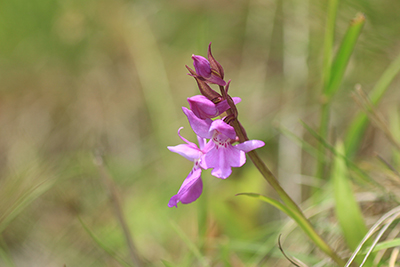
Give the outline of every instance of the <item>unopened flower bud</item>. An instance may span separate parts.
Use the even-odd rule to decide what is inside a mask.
[[[205,58],[201,56],[193,55],[192,54],[193,64],[194,65],[197,75],[198,75],[206,79],[210,78],[211,76],[211,69],[210,62]]]

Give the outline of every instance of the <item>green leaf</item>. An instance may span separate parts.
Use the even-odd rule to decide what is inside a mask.
[[[333,167],[331,177],[334,189],[334,195],[336,207],[335,210],[337,219],[342,230],[346,241],[350,249],[354,250],[367,232],[367,230],[361,211],[353,193],[352,184],[348,177],[348,172],[345,160],[341,156],[336,156]],[[338,141],[336,149],[339,153],[344,154],[344,147],[342,143]]]
[[[368,118],[366,114],[360,112],[358,114],[350,125],[345,140],[346,155],[349,157],[353,157],[357,151],[360,145],[363,136],[368,124]],[[398,55],[396,59],[392,62],[382,75],[374,87],[369,94],[369,98],[374,105],[378,104],[388,88],[391,83],[400,71],[400,55]]]
[[[272,205],[284,212],[296,222],[305,233],[314,243],[316,245],[329,256],[340,265],[344,265],[343,260],[337,256],[334,252],[316,232],[313,227],[304,215],[297,212],[297,210],[293,210],[278,201],[277,200],[254,193],[240,193],[239,195],[244,195],[259,199]]]
[[[357,14],[357,16],[352,20],[346,33],[343,39],[339,49],[333,62],[331,69],[329,82],[325,90],[325,95],[329,97],[333,96],[336,92],[340,85],[347,66],[351,55],[354,49],[357,40],[365,21],[365,16],[362,14]]]
[[[327,87],[328,82],[330,79],[332,55],[333,46],[335,33],[335,24],[338,4],[339,0],[330,0],[329,3],[327,14],[327,19],[324,40],[324,54],[323,71],[324,87]]]
[[[240,195],[244,195],[259,199],[263,201],[272,205],[285,213],[289,216],[293,218],[293,213],[290,209],[280,202],[276,200],[256,193],[240,193],[236,195],[238,196]]]
[[[398,247],[400,246],[400,238],[397,238],[392,240],[386,241],[379,243],[374,247],[373,252],[377,252],[383,250],[391,248]],[[370,248],[368,247],[364,249],[363,249],[361,253],[359,254],[366,254]]]

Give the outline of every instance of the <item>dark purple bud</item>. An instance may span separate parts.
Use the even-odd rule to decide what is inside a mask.
[[[197,75],[206,79],[210,78],[212,73],[211,70],[210,62],[205,58],[201,56],[193,55],[192,54],[192,59],[194,60],[193,64],[195,68]]]
[[[207,82],[220,85],[221,86],[225,86],[226,84],[226,82],[221,78],[214,73],[214,72],[213,70],[211,77],[206,80]]]
[[[211,52],[211,41],[208,48],[208,60],[210,63],[211,68],[213,73],[214,73],[222,79],[224,78],[224,71],[220,63],[216,61]],[[226,86],[224,85],[223,85],[221,86]]]
[[[200,91],[200,93],[208,99],[216,103],[220,102],[222,98],[220,94],[215,91],[205,82],[206,80],[200,76],[196,75],[196,72],[186,65],[186,69],[187,68],[189,72],[188,75],[194,77],[198,85],[198,87]]]

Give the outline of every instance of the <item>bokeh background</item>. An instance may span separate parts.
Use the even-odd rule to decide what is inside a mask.
[[[0,3],[0,266],[68,266],[134,266],[119,215],[120,211],[132,238],[133,248],[146,266],[289,266],[277,247],[279,233],[288,233],[282,247],[308,262],[322,259],[308,253],[313,247],[285,216],[264,203],[235,194],[245,192],[275,195],[250,161],[224,181],[211,176],[209,171],[203,171],[204,192],[198,201],[189,205],[179,204],[177,209],[167,207],[168,199],[176,193],[192,166],[191,162],[167,150],[167,146],[181,143],[176,131],[183,126],[182,134],[194,142],[195,138],[180,107],[187,106],[186,98],[198,93],[195,81],[186,74],[185,65],[192,66],[191,54],[206,55],[208,43],[212,42],[213,54],[224,67],[227,79],[232,79],[230,93],[243,99],[238,106],[240,119],[250,138],[263,140],[267,145],[258,151],[297,203],[307,200],[315,182],[315,158],[306,152],[281,129],[292,133],[314,146],[319,144],[301,125],[300,119],[315,129],[319,124],[321,86],[322,52],[326,19],[327,1],[265,0],[171,1],[73,0],[8,0]],[[334,139],[341,139],[349,122],[360,109],[349,95],[357,83],[368,93],[389,64],[400,52],[400,2],[396,0],[344,0],[339,3],[335,43],[336,49],[351,19],[359,12],[365,13],[366,22],[346,72],[344,80],[332,106],[330,130]],[[381,169],[375,153],[391,161],[392,147],[380,130],[369,127],[356,161],[379,174]],[[395,78],[378,109],[388,121],[398,113],[400,79]],[[314,220],[325,237],[337,243],[335,224],[328,211]]]

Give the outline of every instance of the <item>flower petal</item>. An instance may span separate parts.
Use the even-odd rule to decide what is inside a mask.
[[[202,137],[197,136],[197,138],[199,145],[200,150],[203,150],[205,148],[206,144],[206,139],[204,138],[200,138]],[[203,153],[207,153],[205,152],[203,151]]]
[[[213,121],[209,129],[209,131],[212,135],[214,131],[217,131],[222,134],[233,140],[236,138],[236,133],[233,127],[229,125],[222,120],[218,119],[218,120]]]
[[[213,73],[212,73],[210,78],[207,78],[206,81],[207,82],[220,85],[223,86],[227,85],[226,84],[226,82],[221,78]]]
[[[231,167],[240,167],[244,165],[246,161],[246,157],[244,152],[240,150],[237,149],[231,145],[224,150],[226,150],[225,153],[226,160]]]
[[[200,150],[196,147],[192,147],[192,146],[185,144],[180,144],[176,146],[168,146],[167,148],[172,152],[178,153],[180,155],[191,161],[193,161],[200,158],[202,154]]]
[[[209,131],[212,121],[211,119],[207,119],[203,120],[199,118],[190,110],[185,107],[182,107],[183,112],[184,112],[188,119],[192,129],[197,135],[203,138],[211,138],[212,134]]]
[[[202,193],[203,185],[201,178],[201,169],[197,168],[197,169],[194,168],[189,174],[184,181],[179,190],[177,194],[172,197],[171,198],[168,204],[168,207],[177,207],[178,202],[180,202],[184,204],[187,204],[192,202],[198,199]]]
[[[241,102],[241,98],[239,97],[232,97],[233,100],[235,105]]]
[[[257,148],[264,146],[266,144],[262,141],[258,140],[250,140],[236,145],[235,144],[234,148],[241,150],[245,152],[248,152]]]
[[[202,119],[212,118],[218,116],[218,111],[217,107],[213,102],[202,95],[195,95],[195,96],[188,98],[187,99],[189,103],[190,109],[196,116]]]
[[[215,147],[215,148],[209,151],[204,157],[204,161],[208,168],[213,168],[211,174],[216,177],[224,179],[230,176],[231,172],[231,168],[228,163],[225,156],[224,149],[217,149],[217,147]]]

